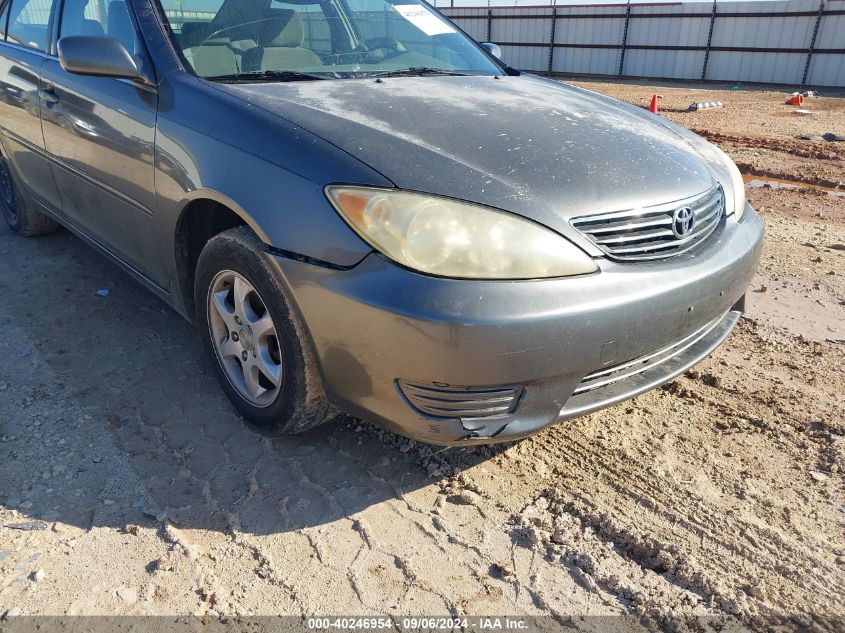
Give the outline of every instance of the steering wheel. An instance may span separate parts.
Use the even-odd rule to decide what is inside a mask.
[[[261,24],[269,21],[276,20],[279,18],[271,17],[266,17],[260,19],[231,25],[215,30],[206,36],[197,46],[202,46],[211,40],[231,31]]]
[[[363,41],[358,48],[362,54],[363,62],[372,63],[387,59],[403,53],[407,50],[403,44],[396,39],[384,36],[379,36]]]

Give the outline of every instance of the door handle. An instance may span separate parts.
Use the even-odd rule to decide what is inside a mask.
[[[40,91],[40,95],[43,102],[47,104],[54,104],[59,102],[59,98],[55,91],[55,87],[51,84],[47,84],[42,87]]]

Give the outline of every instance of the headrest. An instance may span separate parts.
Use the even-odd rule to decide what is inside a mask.
[[[66,0],[63,12],[61,35],[73,35],[104,36],[104,31],[102,26],[98,21],[85,18],[85,11],[87,4],[87,0]]]
[[[133,49],[129,51],[134,53],[135,29],[129,14],[127,5],[124,0],[112,0],[108,6],[107,32],[109,36],[115,38],[124,43],[133,42]]]
[[[303,23],[298,12],[287,9],[272,9],[267,11],[265,17],[262,21],[259,36],[259,45],[267,47],[300,47],[304,38],[304,32]]]
[[[182,24],[181,31],[181,43],[184,48],[189,48],[198,45],[205,37],[211,33],[211,24],[208,22],[187,21]]]
[[[84,19],[84,14],[87,4],[87,0],[65,0],[65,2],[62,10],[63,14],[63,20],[67,20],[69,18],[80,20]]]
[[[105,33],[101,23],[95,20],[87,19],[83,19],[78,22],[77,31],[76,35],[96,36],[100,37],[105,35]]]

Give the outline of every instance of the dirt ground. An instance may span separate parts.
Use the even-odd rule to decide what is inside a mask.
[[[774,177],[800,181],[799,186],[751,186],[748,197],[768,223],[763,260],[749,295],[750,310],[728,342],[700,366],[661,388],[614,408],[555,427],[520,443],[470,451],[433,449],[350,418],[293,439],[268,438],[244,426],[222,395],[191,326],[67,231],[31,241],[0,230],[0,569],[0,614],[206,614],[212,617],[242,614],[537,614],[580,630],[592,626],[581,616],[629,614],[668,630],[687,616],[737,616],[744,625],[767,631],[772,624],[842,631],[845,618],[845,197],[808,184],[839,185],[845,180],[845,143],[800,139],[801,135],[845,134],[845,98],[818,98],[804,104],[814,115],[796,116],[781,92],[578,82],[643,105],[659,90],[665,115],[708,136],[761,182]],[[724,109],[682,112],[692,99],[725,101]]]

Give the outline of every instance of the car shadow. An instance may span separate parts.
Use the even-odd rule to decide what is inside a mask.
[[[0,317],[10,325],[0,333],[0,365],[12,369],[5,393],[0,390],[0,455],[0,502],[19,511],[14,529],[43,529],[53,521],[85,528],[170,521],[184,527],[265,534],[319,525],[356,514],[370,506],[432,484],[446,474],[475,465],[504,450],[504,446],[474,450],[444,449],[420,444],[346,416],[298,437],[274,437],[246,425],[222,394],[194,327],[117,267],[67,231],[29,241],[12,235],[4,225],[0,230],[0,292],[7,298],[0,307]]]

